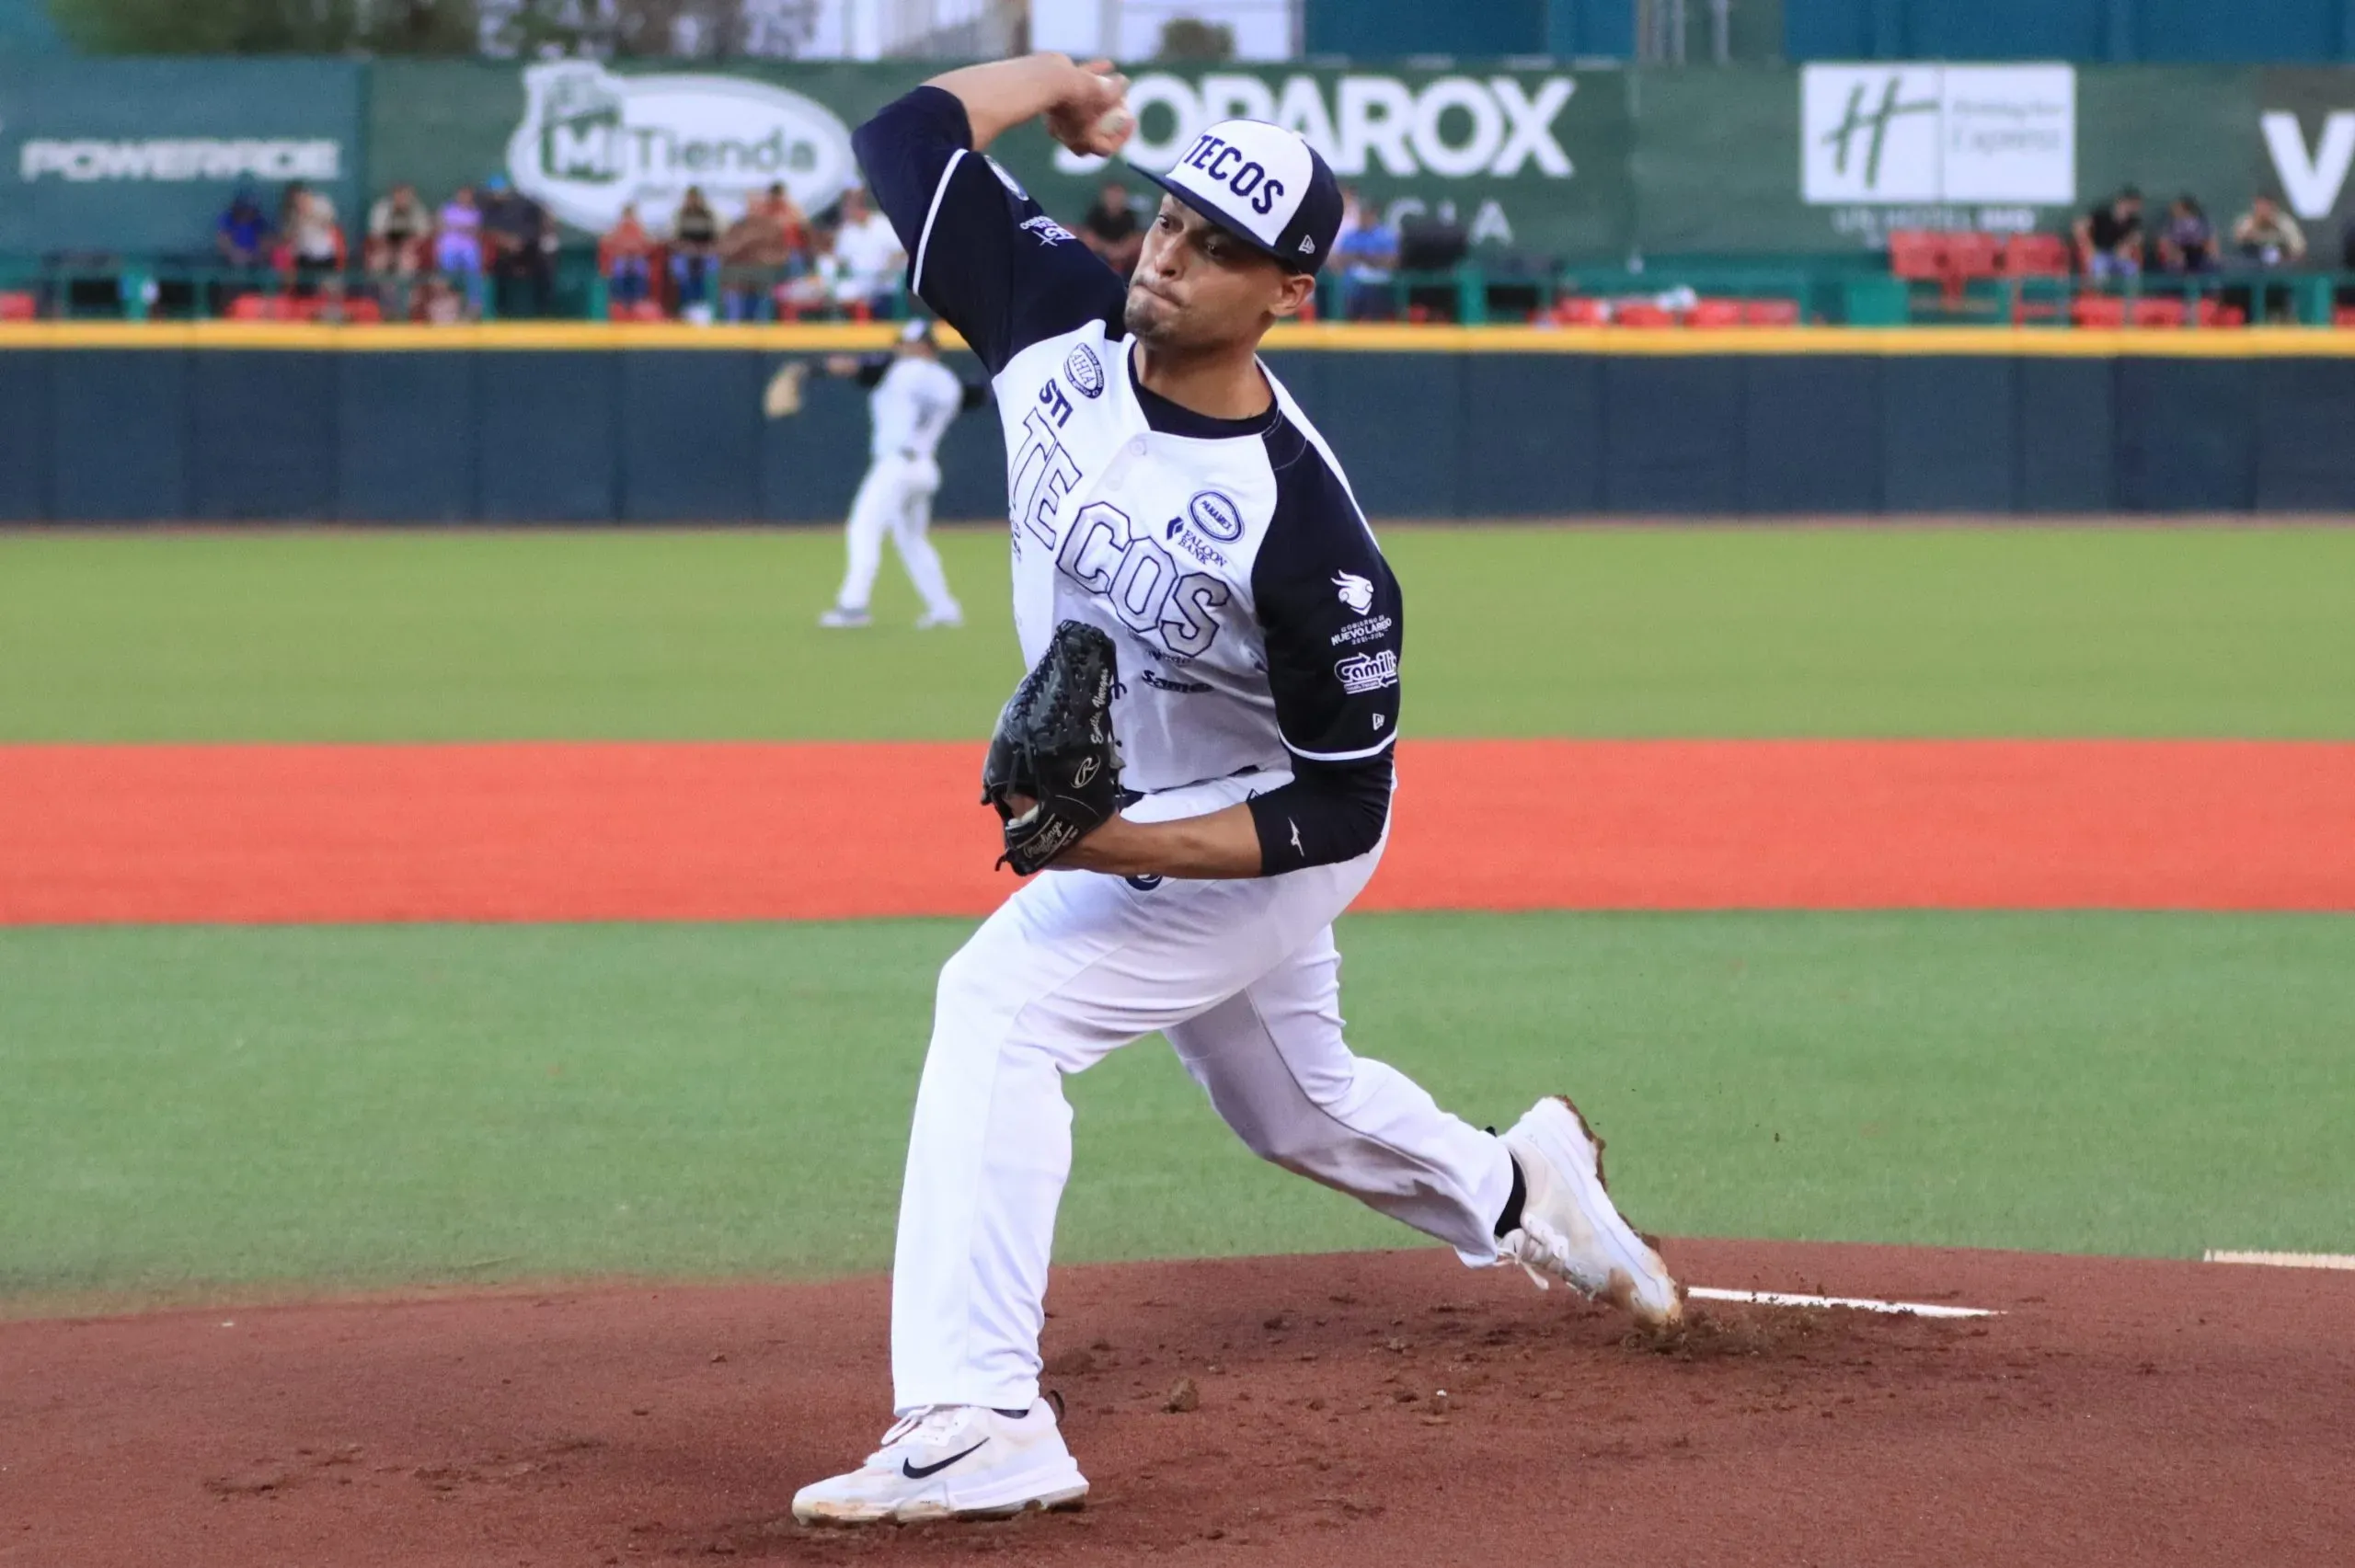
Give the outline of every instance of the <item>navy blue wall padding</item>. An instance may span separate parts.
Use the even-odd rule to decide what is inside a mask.
[[[2008,358],[1956,358],[1936,362],[1891,357],[1881,362],[1884,509],[1897,512],[2009,512],[2016,492],[2016,362]]]
[[[300,351],[229,350],[194,354],[189,358],[189,461],[190,516],[206,521],[331,521],[339,515],[337,492],[338,357]]]
[[[1614,513],[1730,514],[1740,510],[1744,486],[1743,407],[1746,373],[1740,360],[1729,357],[1626,356],[1603,361],[1603,506]],[[1378,513],[1390,509],[1375,499],[1367,508]]]
[[[476,516],[478,445],[477,355],[466,353],[357,352],[339,355],[340,404],[337,449],[340,517],[353,521],[448,522],[469,521]]]
[[[824,378],[814,363],[804,383],[802,409],[798,414],[764,422],[760,439],[762,515],[779,521],[844,521],[868,460],[870,430],[867,413],[867,392],[855,383]],[[936,510],[941,516],[965,515],[948,509],[946,495],[936,498]],[[772,376],[785,358],[764,360],[763,369]],[[942,465],[946,481],[951,473],[945,442]]]
[[[1461,394],[1464,410],[1455,468],[1455,503],[1443,515],[1524,517],[1597,512],[1603,509],[1603,361],[1591,355],[1462,355]]]
[[[2120,506],[2140,512],[2226,511],[2249,509],[2255,498],[2255,363],[2247,361],[2121,358],[2116,363],[2119,429],[2117,451]]]
[[[51,427],[53,401],[50,382],[51,354],[0,353],[0,522],[35,522],[50,517]]]
[[[2031,514],[2093,514],[2118,508],[2115,373],[2118,361],[2103,358],[2021,358],[2015,366],[2017,510]]]
[[[1739,435],[1743,465],[1741,500],[1736,509],[1767,514],[1875,512],[1881,509],[1880,430],[1880,373],[1877,361],[1854,355],[1729,361],[1743,372],[1742,419]]]
[[[2347,512],[2355,503],[2355,360],[2283,360],[2261,362],[2257,368],[2256,505],[2261,510]]]
[[[478,516],[486,521],[610,521],[619,514],[617,352],[490,351],[478,355],[479,427]]]
[[[93,349],[55,353],[52,358],[52,515],[62,521],[178,521],[192,516],[188,480],[189,354],[178,349]]]
[[[758,356],[752,353],[659,350],[619,355],[622,517],[629,521],[728,521],[752,520],[762,514],[759,459],[763,389]]]
[[[1465,425],[1484,413],[1467,408],[1460,388],[1464,361],[1477,356],[1374,352],[1347,355],[1346,363],[1329,368],[1314,402],[1296,391],[1308,418],[1333,448],[1363,507],[1394,517],[1444,517],[1457,512],[1456,454]],[[1536,418],[1542,411],[1529,406],[1513,412],[1516,418]]]
[[[2114,511],[2355,510],[2355,358],[1293,351],[1269,363],[1330,442],[1370,518],[1635,515],[2089,514]],[[757,350],[191,350],[48,349],[0,352],[0,521],[120,521],[254,519],[518,522],[841,521],[867,464],[866,390],[813,372],[798,416],[767,418],[763,393],[786,356]],[[1002,517],[1005,456],[995,411],[961,414],[943,441],[937,517]]]

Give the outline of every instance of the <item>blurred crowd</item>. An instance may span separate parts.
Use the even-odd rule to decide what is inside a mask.
[[[305,315],[447,323],[495,316],[531,318],[557,314],[562,234],[546,209],[499,174],[432,205],[410,184],[396,185],[371,205],[357,253],[327,193],[297,182],[285,187],[273,204],[253,185],[240,186],[215,225],[214,245],[226,271],[221,287],[227,295],[274,296],[299,303]],[[773,184],[726,219],[700,188],[689,187],[673,211],[646,215],[633,203],[595,246],[595,270],[608,315],[617,319],[760,320],[881,317],[897,310],[906,258],[888,221],[856,188],[815,217],[803,212],[782,184]],[[577,299],[563,313],[580,314]]]
[[[2212,275],[2229,280],[2224,291],[2242,299],[2251,319],[2284,312],[2286,292],[2263,283],[2263,275],[2303,269],[2313,259],[2327,267],[2331,258],[2310,258],[2308,237],[2296,218],[2271,197],[2259,194],[2225,227],[2219,229],[2193,193],[2177,194],[2159,213],[2149,210],[2140,190],[2129,185],[2074,221],[2072,236],[2078,273],[2097,284],[2126,284],[2149,277],[2191,280]],[[2349,221],[2339,236],[2338,266],[2355,272],[2355,221]]]

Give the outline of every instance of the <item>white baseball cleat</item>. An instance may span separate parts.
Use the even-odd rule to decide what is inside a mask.
[[[837,629],[864,627],[869,625],[871,618],[868,611],[848,609],[838,605],[826,610],[819,618],[819,624],[824,628]]]
[[[1504,1257],[1519,1263],[1542,1289],[1549,1287],[1549,1276],[1565,1281],[1584,1294],[1623,1308],[1650,1328],[1673,1327],[1683,1320],[1683,1293],[1656,1248],[1629,1226],[1607,1194],[1602,1169],[1602,1143],[1567,1097],[1544,1098],[1501,1137],[1523,1175],[1524,1197],[1520,1227],[1499,1242]]]
[[[1089,1486],[1061,1437],[1054,1412],[1044,1400],[1015,1414],[980,1406],[931,1406],[896,1423],[860,1469],[803,1488],[794,1496],[793,1516],[804,1524],[906,1523],[935,1519],[1006,1517],[1029,1510],[1081,1507]]]
[[[916,630],[961,628],[964,623],[960,609],[953,609],[944,612],[935,612],[928,611],[921,614],[915,623]]]

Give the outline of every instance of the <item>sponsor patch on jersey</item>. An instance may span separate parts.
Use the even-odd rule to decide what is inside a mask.
[[[1074,235],[1052,218],[1042,214],[1025,221],[1020,226],[1022,230],[1031,233],[1045,246],[1051,247],[1058,244],[1075,239]]]
[[[1369,654],[1355,655],[1338,661],[1334,670],[1348,695],[1361,695],[1396,685],[1398,679],[1398,659],[1395,650],[1384,649]]]
[[[1244,530],[1243,515],[1237,504],[1223,492],[1205,490],[1195,494],[1188,503],[1188,516],[1194,525],[1212,539],[1223,543],[1232,543],[1241,538]]]
[[[1345,571],[1338,571],[1331,580],[1338,589],[1339,601],[1361,616],[1369,613],[1373,598],[1373,584],[1369,578]]]
[[[1228,564],[1223,554],[1208,544],[1195,536],[1181,518],[1172,518],[1166,527],[1165,537],[1201,564],[1225,567]]]
[[[1330,646],[1356,645],[1380,639],[1392,630],[1395,622],[1387,615],[1365,618],[1350,623],[1329,638]]]
[[[1064,374],[1075,389],[1090,399],[1097,397],[1104,389],[1105,378],[1102,365],[1089,346],[1082,344],[1075,346],[1064,362]]]
[[[1210,692],[1212,689],[1209,684],[1196,681],[1172,679],[1161,676],[1149,670],[1140,671],[1140,677],[1144,684],[1157,690],[1177,693],[1201,694]]]
[[[994,158],[983,154],[982,160],[1006,189],[1016,196],[1017,200],[1028,200],[1028,193],[1014,176]]]

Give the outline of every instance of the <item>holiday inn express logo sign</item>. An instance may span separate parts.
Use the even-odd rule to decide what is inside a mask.
[[[1893,63],[1809,65],[1801,76],[1801,188],[1807,204],[1831,206],[1968,203],[2062,207],[2075,202],[2075,71],[2065,65],[1947,66]]]

